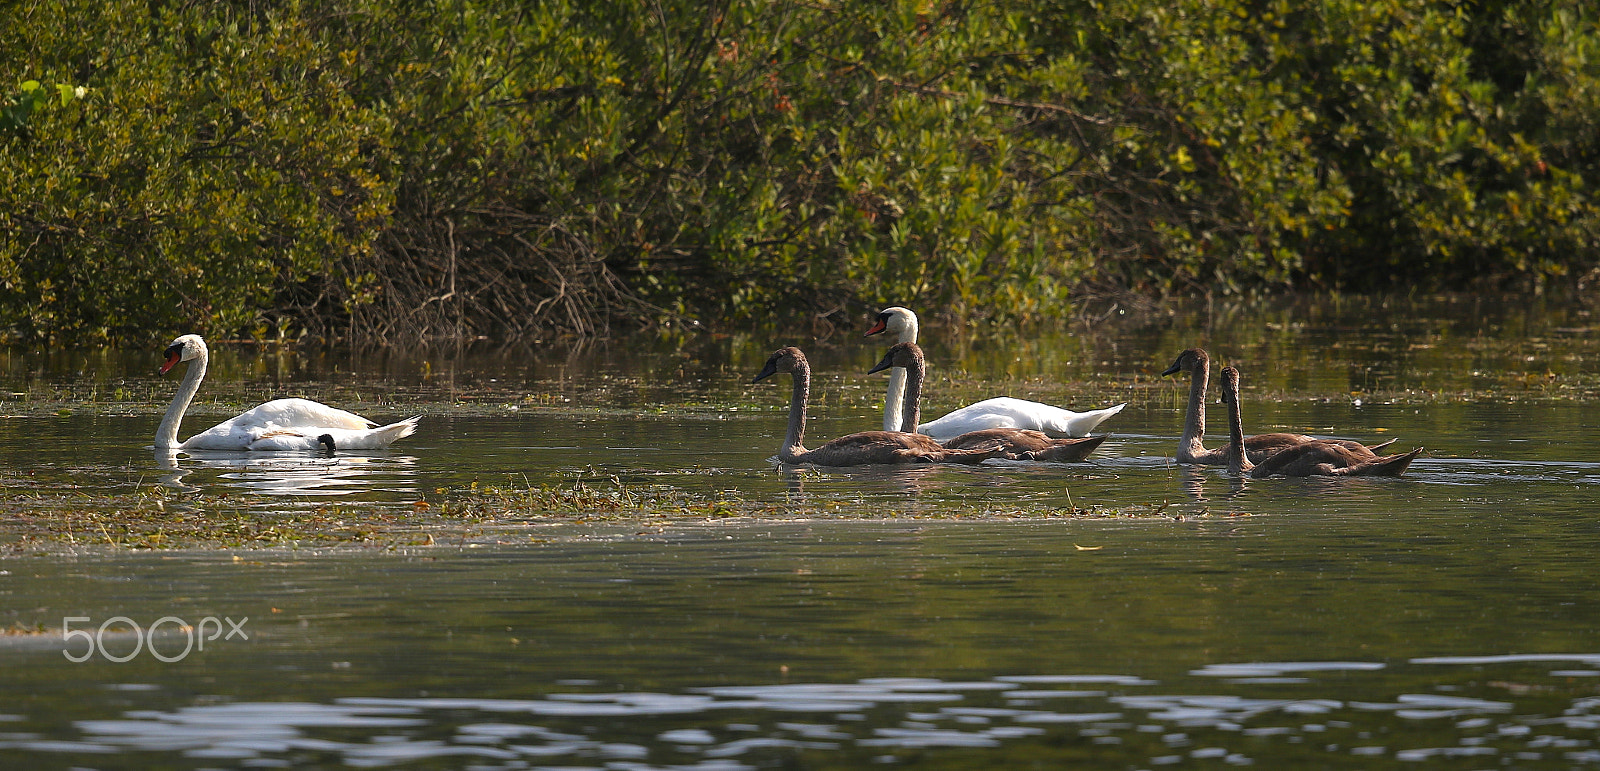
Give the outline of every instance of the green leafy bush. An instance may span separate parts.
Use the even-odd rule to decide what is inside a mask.
[[[14,86],[0,96],[0,327],[23,339],[162,338],[187,329],[218,335],[298,329],[371,341],[601,331],[610,323],[837,313],[899,302],[954,317],[1022,318],[1060,314],[1083,292],[1239,292],[1259,287],[1528,286],[1573,282],[1595,270],[1600,38],[1593,9],[1573,1],[1419,4],[1390,0],[1070,0],[870,3],[713,1],[484,3],[480,0],[342,0],[280,3],[44,0],[0,7],[0,57]]]

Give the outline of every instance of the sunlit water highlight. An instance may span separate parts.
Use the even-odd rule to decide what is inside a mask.
[[[755,769],[803,758],[823,767],[868,758],[875,763],[954,763],[938,753],[1009,746],[1008,756],[1044,761],[1092,760],[1103,767],[1165,766],[1211,760],[1229,765],[1274,767],[1291,758],[1325,767],[1356,767],[1377,759],[1476,758],[1490,766],[1577,767],[1600,765],[1600,697],[1519,699],[1518,692],[1567,691],[1574,677],[1600,677],[1597,669],[1530,671],[1523,664],[1600,666],[1600,654],[1440,657],[1399,662],[1395,668],[1432,678],[1448,691],[1464,680],[1514,678],[1498,699],[1386,690],[1381,662],[1283,662],[1210,665],[1173,685],[1131,675],[1014,675],[979,681],[881,677],[852,682],[710,686],[678,692],[556,692],[534,699],[349,697],[322,703],[273,701],[126,710],[120,718],[77,720],[70,741],[21,732],[0,733],[0,749],[73,757],[115,754],[137,765],[176,753],[193,762],[253,768],[331,763],[359,768],[391,766],[444,757],[473,768]],[[1283,686],[1314,695],[1326,676],[1362,672],[1354,699],[1285,694]]]

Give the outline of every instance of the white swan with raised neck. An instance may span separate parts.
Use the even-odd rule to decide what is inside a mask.
[[[943,440],[971,432],[992,428],[1010,428],[1040,431],[1051,437],[1085,437],[1101,423],[1121,411],[1126,403],[1099,410],[1077,412],[1038,402],[1008,397],[998,397],[984,400],[950,412],[936,420],[918,426],[917,431]],[[898,342],[917,342],[919,327],[917,315],[906,307],[894,306],[880,312],[865,335],[870,336],[882,333],[895,334]],[[901,424],[905,378],[898,370],[891,374],[885,400],[884,425],[887,431]]]
[[[269,401],[180,442],[177,437],[181,420],[194,398],[206,373],[209,357],[208,346],[199,335],[190,334],[177,337],[165,351],[160,373],[165,374],[181,362],[188,362],[187,371],[157,430],[154,444],[157,450],[194,450],[270,452],[274,451],[372,449],[382,448],[415,432],[420,415],[380,427],[374,422],[353,413],[305,399],[289,398]]]

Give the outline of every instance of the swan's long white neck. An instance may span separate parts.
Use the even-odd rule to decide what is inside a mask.
[[[189,362],[186,373],[177,393],[168,408],[157,430],[154,446],[159,449],[179,448],[181,444],[177,439],[181,419],[195,396],[205,375],[208,362],[208,352],[202,347],[196,357]]]
[[[904,403],[907,379],[907,369],[899,367],[895,367],[890,370],[887,387],[883,427],[884,431],[901,431],[904,417]],[[915,316],[901,316],[902,323],[897,342],[917,342],[919,326]],[[915,422],[910,429],[903,429],[908,433],[916,433]]]
[[[1189,458],[1204,453],[1203,439],[1206,427],[1204,409],[1204,401],[1209,379],[1209,359],[1201,356],[1191,371],[1191,384],[1184,431],[1180,444],[1180,462],[1187,462],[1184,457],[1186,453]]]
[[[798,463],[806,452],[802,445],[804,433],[811,375],[808,363],[799,360],[791,373],[793,386],[792,390],[787,433],[784,442],[778,454],[780,460],[791,463]]]

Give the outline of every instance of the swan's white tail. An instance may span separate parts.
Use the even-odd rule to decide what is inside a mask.
[[[1079,413],[1065,422],[1065,426],[1058,429],[1068,437],[1085,437],[1101,423],[1120,412],[1126,406],[1126,402],[1108,408],[1081,413]]]
[[[373,430],[374,435],[382,437],[382,445],[386,446],[393,442],[411,435],[416,431],[421,415],[417,415]]]
[[[383,448],[402,438],[409,436],[415,432],[421,415],[418,415],[380,427],[357,432],[352,432],[353,436],[335,436],[338,449],[374,449]]]

